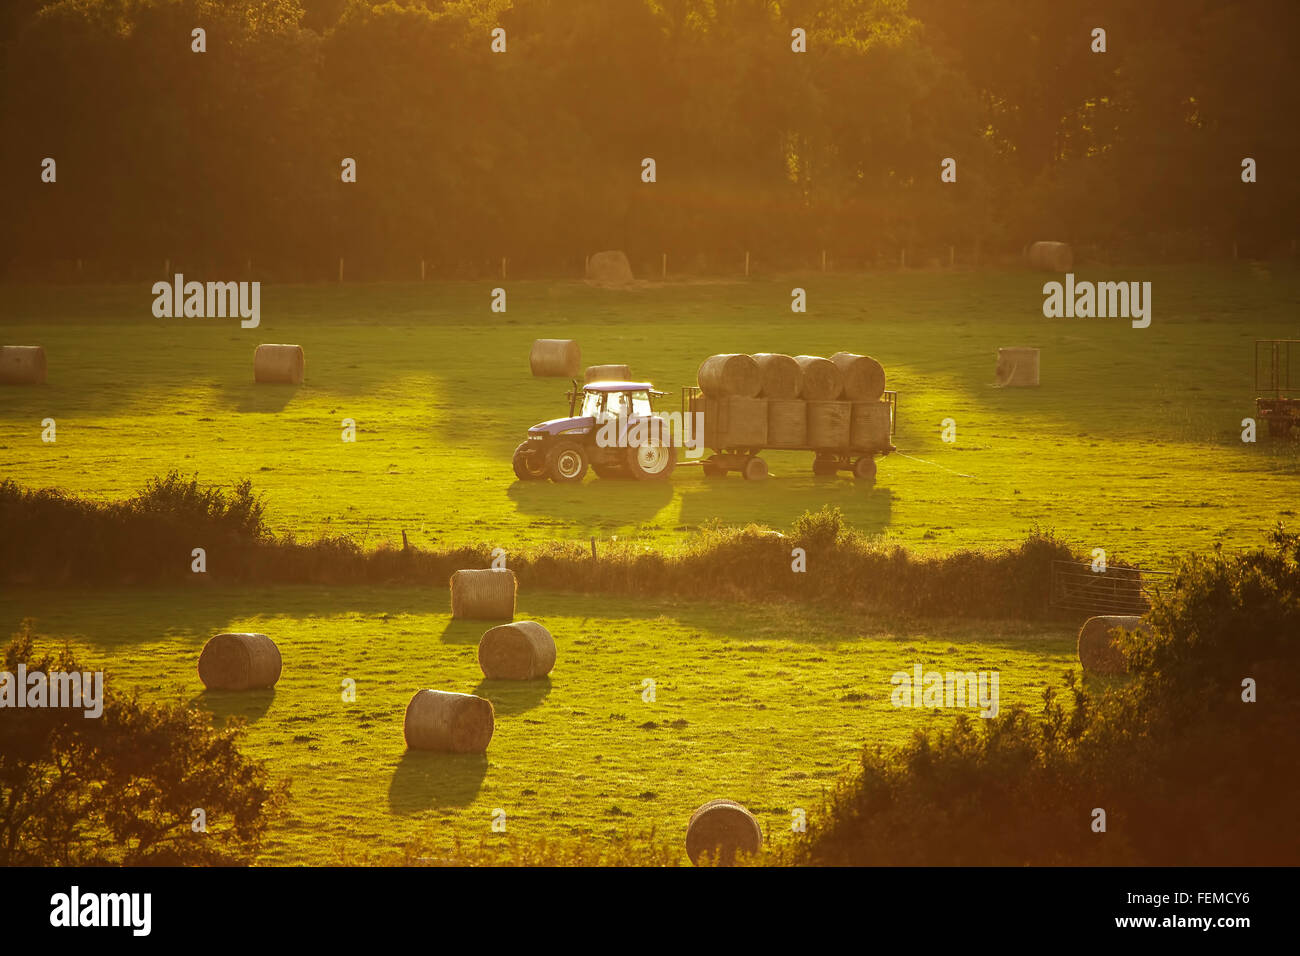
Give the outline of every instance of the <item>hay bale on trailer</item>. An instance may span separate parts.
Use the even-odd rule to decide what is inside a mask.
[[[282,661],[278,647],[268,636],[258,633],[222,633],[213,637],[205,645],[198,660],[198,676],[207,689],[239,691],[274,687],[281,675]]]
[[[2,346],[0,350],[0,384],[30,385],[45,384],[47,377],[47,362],[44,349],[40,346]]]
[[[760,366],[752,356],[745,354],[717,354],[707,358],[700,366],[697,375],[698,385],[706,396],[718,398],[733,396],[745,398],[757,398],[764,383]]]
[[[798,397],[802,378],[802,369],[793,357],[784,354],[772,353],[755,353],[752,357],[759,367],[762,378],[759,396],[769,399],[791,400]]]
[[[1127,669],[1125,661],[1116,644],[1116,636],[1112,632],[1117,628],[1129,631],[1139,631],[1150,634],[1150,628],[1139,615],[1102,615],[1089,618],[1079,630],[1077,647],[1078,657],[1086,672],[1111,676],[1126,673]]]
[[[800,399],[788,400],[774,400],[768,400],[767,441],[765,447],[774,448],[800,448],[807,447],[807,403]]]
[[[768,444],[768,400],[730,396],[723,398],[705,398],[703,403],[704,419],[704,431],[703,442],[706,447],[717,449],[749,448],[760,449]]]
[[[584,383],[620,381],[621,382],[632,381],[630,367],[625,364],[590,365],[586,370]]]
[[[513,570],[503,569],[464,569],[455,571],[450,579],[452,618],[460,618],[498,620],[510,620],[514,617],[517,589],[517,582]]]
[[[254,375],[255,383],[270,384],[286,384],[301,385],[304,379],[305,365],[305,356],[301,346],[288,344],[263,344],[256,347],[254,361]]]
[[[532,375],[539,377],[553,377],[576,378],[581,368],[581,351],[577,341],[566,339],[536,339],[530,350],[529,362]]]
[[[692,863],[698,864],[706,853],[714,865],[729,866],[734,864],[737,853],[755,854],[761,850],[763,840],[761,828],[756,818],[745,807],[734,801],[723,798],[710,801],[697,809],[689,819],[686,836],[686,849]]]
[[[888,448],[890,444],[890,404],[882,401],[851,402],[850,431],[850,447],[855,449],[876,450]]]
[[[1035,387],[1039,385],[1039,349],[1028,347],[999,348],[995,374],[996,382],[999,387]]]
[[[1036,270],[1063,273],[1068,272],[1072,268],[1073,262],[1072,249],[1067,243],[1053,241],[1039,241],[1031,244],[1027,253],[1027,257],[1030,267]]]
[[[877,402],[883,395],[886,383],[884,369],[880,362],[869,356],[841,351],[831,356],[831,361],[840,371],[843,382],[843,390],[838,397],[855,402]]]
[[[800,397],[808,401],[832,401],[839,398],[843,390],[843,377],[838,367],[827,358],[813,356],[801,355],[794,358],[802,370]]]
[[[408,749],[457,753],[485,753],[494,731],[494,710],[490,701],[474,695],[427,689],[421,689],[413,696],[406,709],[404,723],[404,736]]]
[[[850,447],[851,431],[852,403],[837,401],[808,401],[807,406],[807,447],[819,450],[831,450],[846,449]]]
[[[484,633],[478,646],[478,660],[484,676],[492,679],[531,680],[547,676],[554,667],[557,655],[555,642],[548,629],[535,621],[520,621],[493,627]]]
[[[623,286],[633,284],[634,278],[629,259],[623,251],[610,250],[595,253],[588,257],[586,268],[586,278],[596,284],[615,286]]]

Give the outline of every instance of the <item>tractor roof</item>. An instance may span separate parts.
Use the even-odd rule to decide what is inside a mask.
[[[583,390],[595,392],[613,392],[637,390],[653,390],[653,384],[642,382],[614,381],[603,381],[586,384]]]

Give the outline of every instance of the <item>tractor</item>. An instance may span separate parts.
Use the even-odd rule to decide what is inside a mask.
[[[580,387],[575,379],[568,395],[570,416],[537,423],[529,429],[527,439],[515,449],[512,465],[519,480],[539,480],[547,478],[556,483],[581,483],[589,467],[601,478],[631,478],[641,480],[667,480],[676,465],[676,450],[671,443],[637,439],[637,435],[652,436],[667,434],[664,420],[655,414],[652,401],[666,394],[655,390],[650,383],[622,381],[593,382]]]

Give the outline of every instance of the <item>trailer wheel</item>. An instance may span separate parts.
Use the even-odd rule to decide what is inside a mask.
[[[1285,438],[1291,434],[1293,422],[1290,419],[1276,416],[1268,418],[1269,434],[1271,438]]]
[[[676,450],[672,445],[647,444],[629,448],[627,452],[628,468],[633,478],[640,480],[664,480],[671,474],[675,466],[676,458]]]
[[[814,474],[821,476],[832,476],[836,474],[838,470],[837,462],[833,456],[826,455],[818,453],[814,460],[812,468]]]
[[[547,472],[552,481],[558,483],[579,483],[585,476],[588,469],[588,459],[585,451],[579,443],[565,440],[556,442],[550,449],[547,456]]]
[[[871,456],[863,456],[856,459],[853,465],[853,474],[856,479],[867,483],[874,484],[877,471],[877,464]]]
[[[703,472],[707,477],[717,478],[726,477],[727,471],[717,460],[718,456],[713,455],[703,461],[701,465]]]
[[[744,479],[752,481],[761,481],[766,479],[769,473],[767,464],[764,459],[755,456],[750,458],[745,464],[742,473]]]
[[[518,446],[513,454],[512,465],[514,472],[520,481],[539,480],[546,477],[546,463],[543,456],[536,453],[536,442],[530,442],[526,441]]]

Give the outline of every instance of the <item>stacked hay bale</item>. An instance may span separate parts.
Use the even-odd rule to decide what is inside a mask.
[[[452,617],[465,619],[513,620],[516,604],[517,582],[513,569],[463,569],[455,571],[450,579]]]
[[[198,663],[199,678],[207,689],[239,691],[274,687],[282,671],[282,660],[278,647],[268,636],[258,633],[221,633],[210,639],[203,648]]]
[[[47,362],[43,346],[2,346],[0,350],[0,384],[32,385],[45,383],[47,376]]]
[[[255,384],[284,384],[301,385],[304,379],[305,365],[305,356],[301,346],[288,344],[263,344],[255,347],[254,370]]]
[[[757,820],[747,809],[737,802],[724,798],[710,801],[696,810],[689,819],[686,837],[686,850],[692,862],[698,864],[706,854],[714,865],[729,866],[734,864],[737,853],[755,854],[762,848],[762,832]]]
[[[1027,253],[1027,257],[1030,267],[1036,270],[1063,273],[1070,271],[1073,262],[1072,249],[1068,244],[1062,242],[1048,241],[1039,241],[1030,245]]]
[[[719,354],[708,357],[700,367],[697,378],[703,394],[704,432],[704,445],[713,448],[763,448],[768,442],[768,404],[766,399],[758,397],[763,387],[763,370],[753,356],[743,354]]]
[[[581,351],[577,341],[562,339],[536,339],[531,347],[529,361],[532,375],[540,377],[553,377],[576,378],[581,368]]]
[[[474,695],[427,689],[422,689],[416,693],[408,704],[404,721],[404,738],[409,749],[457,753],[484,753],[494,733],[494,709],[490,701]]]
[[[1150,634],[1150,629],[1141,616],[1133,615],[1102,615],[1089,618],[1079,630],[1077,649],[1079,659],[1085,671],[1092,673],[1111,676],[1124,674],[1127,670],[1126,662],[1115,641],[1114,630],[1137,631]]]
[[[608,364],[591,366],[586,369],[585,378],[585,384],[590,384],[594,382],[624,382],[631,381],[631,374],[630,367],[625,364]]]

